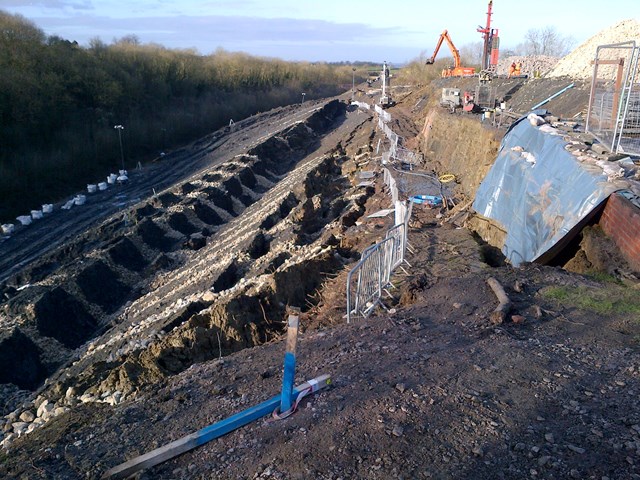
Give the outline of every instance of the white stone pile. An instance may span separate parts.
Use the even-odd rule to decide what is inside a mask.
[[[120,403],[125,399],[125,395],[119,391],[112,392],[108,391],[101,394],[95,394],[88,393],[78,396],[75,387],[69,387],[64,396],[55,403],[41,396],[37,397],[34,402],[23,405],[19,408],[0,419],[0,447],[8,450],[15,439],[28,434],[55,418],[68,412],[75,406],[81,403],[95,402],[116,405]]]
[[[597,47],[603,45],[614,44],[634,40],[640,45],[640,21],[633,19],[628,19],[620,22],[612,26],[601,31],[587,40],[573,51],[561,59],[551,71],[545,76],[552,77],[568,76],[577,79],[591,79],[593,72],[593,66],[591,63],[595,58]]]
[[[528,56],[511,56],[500,59],[497,66],[496,75],[508,75],[510,65],[513,63],[521,63],[521,74],[533,77],[535,71],[540,72],[541,77],[548,73],[556,64],[560,60],[556,57],[542,55],[532,55]]]

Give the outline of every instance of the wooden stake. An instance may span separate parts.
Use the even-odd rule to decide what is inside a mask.
[[[491,313],[491,321],[495,324],[499,324],[503,323],[507,315],[511,309],[511,302],[504,289],[500,283],[494,277],[488,277],[487,282],[499,301],[498,307]]]
[[[284,368],[283,381],[281,395],[281,399],[280,414],[290,410],[292,405],[292,398],[293,386],[295,378],[296,356],[296,351],[299,321],[298,314],[299,310],[291,308],[292,312],[289,316],[288,321],[288,332],[284,362]]]

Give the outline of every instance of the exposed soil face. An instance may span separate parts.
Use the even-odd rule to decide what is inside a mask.
[[[396,271],[382,310],[346,325],[345,276],[364,248],[380,240],[394,220],[367,216],[391,205],[380,174],[372,187],[357,187],[359,170],[378,170],[374,152],[380,136],[370,115],[332,102],[281,132],[135,206],[122,227],[106,222],[98,229],[111,235],[73,269],[57,270],[65,257],[61,254],[45,260],[55,275],[39,274],[44,281],[30,290],[10,291],[3,310],[26,320],[0,339],[0,346],[19,344],[31,355],[31,381],[18,386],[31,389],[42,380],[43,356],[68,366],[51,377],[34,402],[19,406],[20,395],[9,388],[4,398],[17,410],[7,416],[5,430],[13,435],[0,465],[0,475],[9,478],[98,478],[110,467],[251,407],[279,393],[284,345],[282,338],[287,304],[302,308],[296,383],[330,373],[333,387],[304,400],[298,413],[282,421],[263,419],[138,475],[140,479],[163,478],[381,478],[640,478],[640,412],[636,404],[640,383],[640,310],[620,283],[600,281],[559,268],[532,265],[511,269],[499,252],[463,226],[469,217],[465,207],[498,143],[500,134],[468,119],[455,123],[456,116],[432,117],[430,140],[422,136],[432,104],[412,113],[410,109],[430,93],[418,90],[403,97],[391,113],[397,120],[393,127],[425,153],[430,176],[452,172],[459,180],[448,190],[450,209],[433,209],[424,204],[414,206],[408,237],[411,248],[406,265]],[[74,350],[74,338],[31,337],[19,331],[38,322],[31,302],[67,302],[78,301],[78,331],[100,336]],[[487,283],[489,276],[499,280],[513,304],[505,323],[496,325],[489,319],[498,302]],[[585,231],[581,248],[591,267],[608,264],[615,252],[602,255],[598,231]],[[50,403],[54,416],[43,426],[18,437],[20,416],[25,410],[44,411]],[[397,180],[402,189],[428,187],[415,179],[400,171]],[[105,290],[92,292],[82,283],[93,277],[105,278]],[[114,314],[106,314],[116,289],[125,287]],[[454,146],[440,139],[440,128],[459,139]],[[186,243],[196,235],[206,240],[196,251]],[[63,358],[52,355],[54,341]]]

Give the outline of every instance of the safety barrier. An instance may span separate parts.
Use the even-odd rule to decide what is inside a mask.
[[[635,41],[621,43],[599,46],[596,51],[592,84],[585,129],[592,134],[612,151],[640,156],[640,50]]]
[[[385,123],[387,123],[391,121],[391,117],[390,113],[387,112],[382,109],[379,105],[375,105],[374,109],[377,114],[378,114],[380,119]]]
[[[390,277],[394,270],[401,267],[402,263],[407,263],[405,258],[406,252],[410,247],[408,241],[408,223],[412,213],[413,202],[400,202],[397,182],[388,168],[383,168],[383,174],[384,182],[389,189],[391,198],[395,208],[395,225],[388,230],[384,240],[364,250],[361,259],[349,273],[347,279],[347,323],[355,316],[367,317],[381,301],[383,292],[390,284]],[[378,116],[378,126],[385,134],[390,143],[389,151],[382,153],[382,164],[390,164],[392,158],[411,165],[419,165],[422,161],[422,156],[400,146],[401,137],[394,133],[387,124],[391,119],[391,115],[376,104],[374,108]]]
[[[393,248],[390,260],[390,271],[392,271],[399,267],[404,261],[406,246],[406,226],[404,223],[400,223],[387,230],[386,239],[394,239]],[[386,280],[389,282],[390,278]]]
[[[395,238],[388,238],[365,250],[361,259],[349,273],[347,279],[347,323],[351,322],[352,315],[367,317],[374,309],[381,300],[383,289],[386,285],[391,272],[390,268]]]
[[[392,197],[392,201],[394,205],[398,202],[398,198],[399,193],[396,182],[395,178],[391,175],[389,170],[386,167],[383,171],[383,176],[385,185],[389,188],[391,197]],[[400,222],[395,222],[398,223]]]
[[[387,231],[385,239],[378,243],[369,247],[363,251],[361,259],[349,273],[347,279],[347,323],[350,323],[353,317],[367,317],[381,301],[383,292],[391,284],[390,279],[394,270],[406,262],[405,256],[408,245],[408,240],[407,236],[409,219],[412,212],[412,202],[407,203],[396,201],[396,224]]]
[[[412,166],[420,165],[423,160],[423,156],[405,148],[397,146],[395,149],[393,156],[400,162],[408,164]]]

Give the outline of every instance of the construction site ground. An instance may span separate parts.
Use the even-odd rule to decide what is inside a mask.
[[[125,306],[130,317],[104,316],[105,330],[96,334],[90,350],[102,352],[91,361],[87,345],[66,347],[63,364],[26,403],[17,404],[15,394],[6,397],[5,432],[9,433],[20,412],[48,398],[69,407],[42,427],[14,439],[0,457],[1,478],[58,479],[99,478],[107,469],[271,398],[280,392],[284,349],[284,304],[302,307],[296,385],[325,373],[333,378],[330,388],[303,400],[297,413],[283,420],[265,418],[135,476],[141,479],[343,479],[356,478],[379,479],[640,479],[640,309],[635,282],[598,272],[585,275],[550,266],[526,264],[516,269],[505,263],[500,253],[458,222],[468,200],[465,184],[457,185],[452,195],[459,208],[448,211],[415,204],[410,225],[408,263],[395,272],[384,306],[369,317],[346,324],[345,280],[361,250],[381,239],[393,220],[367,217],[392,204],[380,174],[369,189],[353,187],[358,170],[378,170],[376,125],[369,114],[350,109],[331,127],[324,126],[321,140],[297,156],[303,193],[290,186],[295,198],[267,193],[245,210],[247,218],[256,218],[269,249],[253,232],[239,249],[253,254],[205,278],[198,254],[212,260],[227,253],[213,246],[171,257],[162,271],[139,279],[144,294]],[[423,135],[439,92],[431,87],[398,93],[392,128],[414,149],[423,148]],[[159,292],[170,298],[189,298],[163,322],[167,335],[148,347],[149,353],[123,349],[117,326],[107,329],[117,318],[139,318],[166,308]],[[252,336],[217,349],[221,337],[206,333],[207,327],[232,338],[231,330],[214,322],[254,314],[265,321]],[[486,139],[468,144],[467,169],[478,169],[478,155],[494,153],[502,131],[485,124]],[[243,283],[239,271],[268,302],[243,307],[224,296],[230,285]],[[496,326],[490,318],[498,302],[486,279],[497,278],[514,305],[505,322]],[[511,95],[525,109],[558,91],[562,78],[529,94],[524,87]],[[441,147],[425,153],[427,174],[440,174],[439,157],[464,129],[439,139]],[[613,245],[594,228],[589,248],[618,259]],[[122,402],[77,401],[82,394],[107,397],[117,388],[127,392]],[[570,118],[580,113],[586,104],[576,95],[562,110]],[[217,296],[194,299],[194,291],[220,280]],[[274,202],[281,214],[260,213],[261,202]],[[175,210],[153,217],[175,222]],[[273,276],[274,287],[262,287],[262,275]],[[450,121],[479,122],[478,118],[451,116]],[[294,241],[299,250],[275,250]],[[251,302],[250,289],[235,299]],[[295,282],[304,286],[304,296],[293,290]],[[269,257],[270,268],[260,266],[260,257]],[[274,259],[289,251],[284,264]]]

